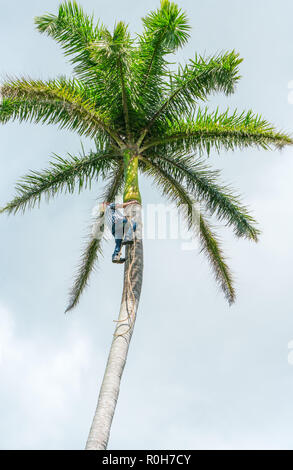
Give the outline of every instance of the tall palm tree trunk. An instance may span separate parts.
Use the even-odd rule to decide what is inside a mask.
[[[124,284],[119,316],[113,339],[102,384],[99,395],[98,402],[86,446],[86,450],[103,450],[107,448],[110,433],[111,425],[119,394],[121,378],[127,358],[128,350],[133,331],[141,292],[143,272],[143,245],[141,233],[141,219],[140,206],[135,205],[135,219],[137,223],[136,239],[133,245],[127,246],[126,251],[126,258],[124,273]]]

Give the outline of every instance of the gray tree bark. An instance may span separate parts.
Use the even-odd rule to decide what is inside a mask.
[[[128,350],[134,327],[141,292],[143,272],[143,248],[142,235],[141,206],[135,204],[127,207],[127,214],[137,222],[136,239],[134,245],[127,245],[126,252],[127,257],[124,270],[124,281],[122,298],[118,320],[113,339],[102,384],[99,395],[98,402],[93,420],[86,445],[86,450],[103,450],[107,448],[111,426],[119,394],[121,378],[127,358]]]

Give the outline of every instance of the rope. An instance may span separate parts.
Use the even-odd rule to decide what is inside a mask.
[[[123,322],[127,320],[130,322],[128,330],[123,333],[118,334],[114,333],[114,337],[122,336],[129,332],[133,326],[135,319],[135,297],[131,280],[130,275],[133,265],[135,257],[136,242],[136,238],[135,233],[133,229],[133,224],[132,219],[130,219],[130,223],[132,227],[133,239],[133,244],[130,249],[129,247],[129,252],[132,251],[133,255],[128,268],[127,278],[126,295],[126,296],[127,318],[120,320],[113,320],[114,322],[119,323]],[[129,291],[130,290],[132,297],[132,303],[133,307],[132,310],[131,315],[130,315],[127,304],[127,295]],[[137,204],[137,201],[132,202]]]

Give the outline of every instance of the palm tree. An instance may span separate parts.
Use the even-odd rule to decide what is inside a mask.
[[[188,42],[190,28],[185,13],[168,0],[162,0],[159,8],[143,18],[143,32],[132,39],[125,23],[117,22],[112,33],[101,23],[95,23],[92,16],[87,16],[73,0],[61,3],[57,15],[48,14],[35,19],[37,29],[58,41],[74,67],[74,78],[68,79],[62,76],[54,80],[44,81],[27,78],[7,79],[1,88],[0,122],[15,120],[57,125],[92,139],[94,149],[87,154],[82,150],[78,155],[55,156],[48,168],[40,172],[31,172],[18,182],[16,197],[0,211],[10,214],[32,208],[44,197],[48,199],[62,192],[80,191],[97,181],[104,181],[105,185],[101,200],[112,201],[123,192],[123,202],[133,201],[132,210],[140,228],[141,198],[138,181],[138,173],[151,177],[164,195],[183,209],[189,229],[197,229],[193,214],[194,201],[200,202],[199,235],[202,250],[207,255],[217,280],[230,304],[236,300],[232,276],[226,262],[217,236],[211,227],[209,217],[215,216],[233,229],[236,236],[257,241],[259,232],[255,222],[232,189],[219,181],[219,174],[204,162],[204,154],[254,146],[265,149],[280,148],[293,143],[291,137],[278,131],[265,120],[251,112],[209,112],[206,107],[200,108],[198,104],[206,102],[211,94],[217,92],[232,94],[239,79],[238,69],[242,60],[235,51],[222,53],[208,58],[198,55],[176,71],[169,71],[169,56]],[[87,443],[86,449],[106,449],[111,425],[118,397],[120,384],[132,334],[141,291],[143,268],[143,240],[138,236],[135,244],[128,248],[124,272],[124,285],[120,311],[96,410]],[[102,249],[102,238],[93,232],[82,255],[80,265],[72,288],[67,312],[76,306]],[[103,218],[101,213],[96,222],[99,230],[103,230]]]

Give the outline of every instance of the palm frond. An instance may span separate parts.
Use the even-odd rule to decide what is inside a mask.
[[[106,28],[102,31],[100,40],[92,43],[89,49],[92,59],[96,64],[103,78],[103,83],[100,84],[100,91],[109,111],[115,123],[119,121],[121,126],[121,116],[124,122],[123,130],[129,138],[129,122],[131,109],[132,91],[132,78],[129,66],[132,48],[132,42],[127,26],[122,21],[115,25],[112,35]]]
[[[202,214],[200,215],[198,228],[198,218],[194,216],[194,201],[186,189],[177,179],[172,177],[157,165],[152,160],[148,161],[142,160],[140,163],[140,169],[146,176],[150,176],[155,182],[156,186],[161,189],[162,195],[167,197],[170,201],[174,202],[180,210],[186,221],[188,229],[192,229],[194,233],[199,234],[201,249],[207,256],[215,276],[217,282],[223,291],[229,303],[232,304],[235,299],[235,293],[233,285],[233,279],[220,247],[219,241],[208,225]]]
[[[95,222],[96,232],[98,236],[91,234],[80,260],[80,262],[73,286],[70,291],[70,295],[69,304],[66,310],[66,313],[77,305],[84,290],[88,284],[90,276],[94,269],[98,260],[98,256],[102,253],[102,235],[104,231],[104,213],[100,213]],[[104,201],[111,201],[115,199],[121,188],[123,181],[123,166],[119,162],[112,171],[111,175],[108,178],[108,182],[106,187]]]
[[[155,186],[160,188],[163,196],[167,197],[169,200],[177,205],[178,209],[182,210],[186,214],[186,218],[188,229],[191,229],[193,224],[192,217],[194,213],[193,210],[193,205],[191,197],[183,186],[176,178],[171,175],[157,163],[152,159],[143,158],[139,162],[139,167],[142,173],[152,179]]]
[[[46,14],[35,18],[35,23],[39,32],[47,34],[60,43],[66,55],[71,57],[71,62],[74,66],[74,71],[76,75],[84,81],[87,85],[96,87],[99,80],[99,71],[94,61],[92,61],[89,48],[92,43],[101,39],[101,33],[103,30],[103,25],[95,24],[93,16],[86,15],[81,7],[74,1],[65,1],[60,4],[57,15],[51,14]]]
[[[143,20],[144,29],[143,34],[139,36],[138,45],[134,54],[133,66],[133,74],[137,82],[137,88],[139,91],[139,104],[144,112],[144,120],[150,113],[155,111],[155,107],[162,99],[162,88],[164,88],[164,77],[168,76],[166,55],[175,52],[178,48],[183,46],[188,40],[190,27],[187,20],[186,14],[179,9],[177,5],[167,0],[162,0],[160,7],[156,10],[150,12]]]
[[[66,313],[74,308],[78,303],[83,292],[85,288],[88,284],[89,278],[95,266],[95,264],[98,258],[98,254],[101,253],[101,238],[93,238],[91,237],[81,257],[80,264],[73,286],[70,292],[70,296],[68,305],[64,313]]]
[[[113,162],[117,161],[119,157],[106,151],[104,152],[91,152],[88,156],[82,155],[76,156],[70,155],[65,159],[56,155],[49,168],[40,172],[34,171],[23,177],[16,186],[17,196],[2,209],[1,212],[16,213],[20,211],[24,212],[27,208],[31,209],[40,203],[42,196],[45,196],[47,201],[51,198],[60,193],[73,193],[77,187],[79,192],[84,189],[91,186],[92,181],[100,178],[104,179],[113,166]]]
[[[203,57],[196,55],[194,60],[184,67],[180,66],[177,74],[171,73],[165,98],[147,125],[143,135],[147,134],[157,120],[175,122],[191,110],[197,106],[199,101],[205,101],[211,93],[221,91],[228,95],[233,93],[235,86],[239,79],[238,71],[238,67],[242,60],[236,52],[232,51],[221,55],[217,55],[207,59]]]
[[[8,81],[2,85],[1,89],[2,101],[0,105],[0,122],[5,123],[9,120],[31,121],[37,123],[57,124],[60,128],[64,128],[77,131],[81,135],[89,136],[93,138],[97,136],[106,139],[111,137],[116,143],[121,144],[121,141],[117,135],[111,127],[111,123],[107,113],[98,111],[96,108],[91,96],[80,82],[73,80],[66,80],[63,76],[58,79],[45,82],[40,80],[24,79],[17,79]]]
[[[200,234],[201,250],[207,257],[213,270],[215,277],[216,281],[220,286],[224,293],[230,305],[235,302],[236,295],[235,290],[233,286],[233,278],[230,270],[226,262],[220,243],[219,239],[212,229],[207,220],[201,213],[200,218]]]
[[[107,177],[107,181],[103,191],[102,200],[105,202],[112,202],[114,201],[116,196],[121,193],[123,187],[124,179],[124,168],[123,161],[119,161],[119,166],[115,168],[110,171]]]
[[[211,113],[206,109],[202,110],[199,109],[195,116],[178,121],[177,123],[169,122],[165,128],[162,138],[156,137],[145,142],[142,151],[154,147],[154,148],[167,149],[174,151],[184,150],[186,152],[194,151],[201,155],[205,154],[209,155],[213,149],[219,153],[222,150],[235,150],[237,147],[241,149],[253,146],[259,147],[267,150],[273,147],[279,148],[293,144],[292,136],[276,130],[274,126],[260,116],[255,114],[251,111],[239,113],[235,110],[232,114],[229,114],[229,109],[222,113],[217,110]]]
[[[174,52],[185,45],[189,37],[190,26],[185,12],[180,9],[177,4],[168,0],[161,0],[159,8],[150,12],[142,19],[144,28],[144,33],[140,40],[148,43],[148,47],[150,47],[154,50],[158,43],[164,47],[167,52]],[[148,72],[150,67],[147,67]]]
[[[218,180],[220,172],[213,170],[201,161],[195,159],[193,155],[187,156],[180,154],[171,154],[169,155],[164,152],[158,152],[152,157],[148,158],[165,172],[166,178],[168,175],[186,187],[189,193],[193,195],[197,201],[204,204],[206,208],[211,214],[215,214],[219,221],[226,220],[227,225],[233,227],[235,235],[239,237],[245,237],[252,240],[257,241],[259,231],[256,227],[256,222],[249,213],[246,207],[242,205],[239,195],[235,194],[233,189],[226,185],[221,184]]]

